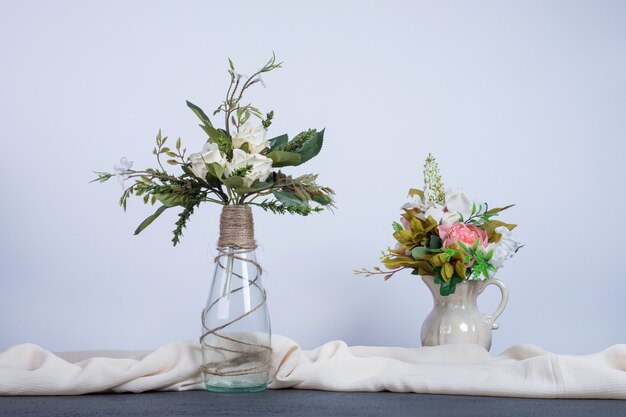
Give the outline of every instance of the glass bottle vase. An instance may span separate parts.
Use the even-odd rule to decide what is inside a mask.
[[[256,392],[265,390],[268,382],[271,353],[271,329],[266,292],[261,282],[262,269],[256,260],[252,213],[249,206],[230,205],[223,208],[220,224],[220,239],[218,243],[218,255],[215,260],[215,269],[210,293],[202,316],[203,332],[201,338],[201,346],[203,362],[202,371],[205,386],[207,390],[215,392]]]

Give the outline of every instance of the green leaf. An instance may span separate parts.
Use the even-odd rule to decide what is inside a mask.
[[[288,137],[287,133],[282,135],[278,136],[269,140],[270,146],[270,151],[278,150],[279,149],[288,142]]]
[[[470,251],[470,250],[465,243],[459,240],[456,242],[465,252],[469,253]]]
[[[189,167],[191,165],[186,164],[185,165],[181,165],[181,170],[182,168],[183,172],[187,174],[195,177],[195,174],[193,172]]]
[[[293,193],[283,191],[273,190],[272,192],[276,199],[283,204],[288,207],[295,206],[308,206],[307,202],[302,200]]]
[[[319,153],[323,145],[323,138],[325,129],[319,132],[316,132],[308,138],[304,142],[299,148],[298,152],[301,156],[301,161],[296,165],[300,165],[315,157]]]
[[[236,189],[237,192],[244,193],[254,192],[256,191],[265,190],[271,187],[272,183],[270,182],[262,182],[257,180],[248,187],[243,186]]]
[[[222,134],[220,129],[216,129],[211,126],[201,125],[199,125],[205,132],[208,135],[211,140],[216,141],[225,136],[225,135]]]
[[[439,285],[445,284],[445,282],[442,277],[441,274],[441,267],[435,267],[434,269],[433,267],[434,278],[434,282]]]
[[[185,204],[184,203],[184,197],[183,197],[179,195],[169,193],[165,194],[156,193],[158,194],[154,194],[158,200],[166,206],[168,207],[172,207]]]
[[[332,199],[329,198],[325,196],[318,194],[313,194],[311,197],[313,201],[319,204],[324,206],[328,205],[332,203]]]
[[[265,156],[273,160],[272,167],[280,167],[300,165],[301,161],[301,155],[295,152],[277,151],[272,151]]]
[[[242,177],[236,176],[232,176],[228,178],[227,178],[222,181],[226,186],[236,190],[240,188],[244,187],[244,180]]]
[[[170,208],[164,205],[163,205],[156,210],[156,212],[144,220],[137,228],[134,233],[134,235],[137,235],[147,227],[157,218],[167,209]]]
[[[203,122],[204,126],[209,127],[213,127],[213,126],[208,117],[201,108],[194,104],[188,101],[186,101],[187,105],[202,122]]]
[[[411,254],[412,256],[415,260],[419,260],[423,258],[428,252],[428,248],[424,247],[416,247],[411,250]]]
[[[489,210],[484,213],[487,215],[492,216],[497,214],[503,211],[515,206],[515,204],[511,204],[501,208],[494,208]]]
[[[438,236],[433,234],[433,235],[430,236],[429,249],[434,250],[440,249],[442,246],[442,241]]]
[[[221,180],[223,176],[224,170],[224,168],[219,163],[213,162],[214,163],[205,164],[207,170],[207,174],[216,179]]]
[[[452,283],[452,281],[451,280],[449,284],[446,288],[446,291],[440,295],[446,296],[450,296],[448,295],[454,294],[456,288],[456,284]],[[442,288],[443,290],[443,287]],[[441,291],[440,292],[441,294]]]
[[[398,232],[404,230],[404,227],[399,223],[394,221],[392,224],[392,227],[395,232]]]

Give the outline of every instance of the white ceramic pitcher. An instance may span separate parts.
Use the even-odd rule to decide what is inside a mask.
[[[489,351],[492,340],[492,331],[500,327],[494,322],[503,311],[508,301],[508,290],[502,282],[496,279],[490,279],[483,281],[466,280],[456,286],[455,293],[447,296],[440,296],[439,287],[432,276],[422,276],[423,280],[430,290],[433,296],[434,304],[433,309],[424,321],[421,331],[421,341],[423,346],[431,346],[455,343],[477,343]],[[480,312],[477,306],[477,298],[488,285],[495,285],[500,289],[502,297],[500,304],[494,313],[486,315]]]

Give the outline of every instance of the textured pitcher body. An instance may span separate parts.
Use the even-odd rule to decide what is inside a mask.
[[[455,293],[447,296],[441,296],[439,292],[439,286],[434,283],[433,277],[423,276],[423,280],[432,293],[433,299],[433,308],[423,323],[421,331],[421,342],[423,346],[432,346],[456,343],[472,343],[480,345],[489,351],[492,341],[492,330],[498,328],[494,321],[504,308],[508,299],[508,292],[500,281],[493,279],[482,281],[465,281],[457,285]],[[499,307],[494,314],[486,315],[479,311],[477,304],[477,298],[482,293],[486,286],[491,284],[499,286],[503,296]]]

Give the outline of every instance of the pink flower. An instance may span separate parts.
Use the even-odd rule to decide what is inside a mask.
[[[410,228],[410,227],[409,223],[407,219],[403,217],[401,217],[400,220],[401,223],[406,230],[409,230]]]
[[[461,223],[458,223],[453,225],[443,224],[438,227],[439,235],[443,242],[443,247],[448,247],[454,245],[458,240],[471,247],[478,239],[479,243],[479,246],[486,247],[488,246],[488,236],[486,231],[474,225],[469,225]]]

